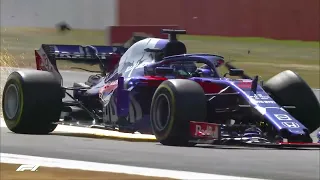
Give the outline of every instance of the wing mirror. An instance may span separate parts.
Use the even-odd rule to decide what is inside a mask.
[[[228,74],[231,76],[243,76],[244,74],[244,70],[242,69],[229,69],[229,72],[225,74],[224,73],[224,77]]]
[[[156,75],[169,75],[174,73],[174,69],[169,67],[156,67],[154,71]]]

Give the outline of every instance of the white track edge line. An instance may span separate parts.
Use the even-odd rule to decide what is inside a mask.
[[[86,127],[82,127],[65,125],[58,125],[56,129],[52,132],[53,135],[58,133],[66,133],[71,135],[74,133],[76,134],[91,135],[99,137],[127,139],[131,139],[132,140],[136,139],[137,141],[141,140],[150,141],[154,141],[155,139],[154,135],[133,133],[135,134],[128,133],[124,133],[117,131],[90,128]],[[0,116],[0,127],[3,128],[7,128],[5,121]],[[77,137],[77,135],[74,136]]]
[[[122,173],[127,174],[147,176],[160,177],[164,177],[178,179],[197,179],[228,180],[262,180],[260,179],[251,178],[245,177],[240,177],[220,175],[204,173],[200,173],[183,171],[168,170],[151,168],[147,168],[131,166],[111,164],[98,163],[94,162],[89,162],[73,160],[61,159],[42,157],[23,155],[12,154],[4,153],[0,153],[0,163],[21,164],[29,164],[38,165],[46,167],[53,167],[69,169],[77,169],[82,170],[97,171],[117,173]],[[2,118],[0,118],[1,122],[0,123],[1,127],[6,127],[5,123]]]
[[[164,177],[178,179],[199,179],[233,180],[246,180],[244,179],[253,180],[261,180],[257,179],[245,177],[240,177],[220,175],[211,174],[205,173],[201,173],[182,171],[168,170],[151,168],[147,168],[131,166],[111,164],[105,164],[101,163],[80,161],[63,159],[59,159],[43,157],[32,156],[12,154],[4,153],[0,153],[0,163],[21,164],[29,164],[38,165],[46,167],[53,167],[69,169],[74,169],[96,171],[119,173],[147,176],[160,177]],[[5,123],[2,118],[0,118],[1,122],[0,123],[1,127],[6,127]]]
[[[263,180],[261,179],[252,178],[246,177],[241,177],[221,175],[202,173],[183,171],[170,170],[151,168],[139,167],[122,165],[101,163],[72,160],[42,157],[22,155],[4,153],[0,153],[1,159],[1,163],[20,164],[28,164],[37,165],[45,167],[51,167],[69,169],[74,169],[92,171],[119,173],[135,175],[148,176],[170,178],[178,179],[199,180],[201,179],[206,180],[210,179],[211,180]]]

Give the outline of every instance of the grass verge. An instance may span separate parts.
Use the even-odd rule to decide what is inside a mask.
[[[266,80],[272,76],[284,70],[290,69],[300,74],[308,83],[312,88],[320,88],[320,70],[319,66],[320,52],[319,42],[287,41],[274,40],[261,38],[237,38],[223,37],[183,35],[179,37],[186,44],[189,53],[213,53],[224,56],[228,60],[235,60],[234,64],[240,68],[242,68],[252,76],[258,74]],[[33,50],[40,47],[42,43],[59,44],[86,44],[103,45],[105,42],[105,32],[96,30],[77,30],[67,33],[58,33],[55,29],[35,28],[1,28],[1,51],[0,66],[35,67],[34,56]],[[58,65],[60,69],[70,69],[70,67],[86,67],[83,65],[66,62],[60,62]],[[96,66],[88,68],[92,70],[98,68]]]
[[[1,172],[0,179],[3,180],[58,180],[56,179],[63,180],[119,180],[174,180],[169,178],[159,178],[155,177],[143,176],[124,174],[104,172],[88,171],[77,170],[57,168],[49,168],[40,166],[38,170],[33,172],[30,171],[16,172],[16,170],[20,165],[15,164],[11,164],[1,163],[0,166]]]

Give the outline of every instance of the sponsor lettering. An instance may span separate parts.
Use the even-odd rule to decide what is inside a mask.
[[[75,51],[76,52],[59,51],[58,47],[56,46],[54,47],[55,51],[55,56],[58,58],[65,58],[74,59],[83,58],[87,58],[89,59],[94,58],[90,52],[88,51],[91,51],[87,48],[85,48],[83,49],[80,45],[79,48],[79,52]],[[98,53],[99,58],[102,59],[107,59],[107,58],[109,55],[109,53]],[[86,56],[83,55],[86,54]]]
[[[206,123],[198,122],[191,122],[191,127],[190,125],[192,136],[197,137],[203,137],[217,139],[219,138],[219,125],[215,124]]]
[[[288,115],[284,114],[274,114],[274,115],[278,120],[283,121],[292,120]]]
[[[261,94],[254,94],[253,96],[249,96],[253,99],[256,100],[257,103],[260,104],[276,104],[276,102],[272,100],[269,96],[265,96]]]
[[[113,85],[117,85],[118,84],[118,80],[113,81],[108,83],[105,84],[107,85],[111,85],[109,86]]]
[[[206,126],[208,127],[204,130],[205,129],[202,129],[201,125],[196,125],[195,137],[196,136],[198,136],[200,134],[206,136],[211,136],[213,135],[213,131],[211,126]]]
[[[134,63],[134,64],[127,67],[124,73],[125,73],[129,72],[128,77],[130,77],[132,72],[133,72],[133,70],[141,68],[145,68],[143,67],[147,65],[151,62],[144,62],[138,61]]]
[[[275,104],[275,101],[257,101],[257,103],[261,104],[265,103],[266,104]]]
[[[271,98],[269,96],[265,96],[261,94],[254,94],[253,96],[249,96],[252,98],[256,100],[266,100]]]
[[[59,58],[68,58],[73,59],[86,58],[90,59],[95,57],[92,57],[92,55],[87,54],[85,58],[84,55],[78,52],[71,53],[65,52],[58,52],[60,53],[56,53],[56,57]],[[102,54],[98,54],[99,58],[102,59],[107,59],[107,58],[109,54],[105,53],[100,53]]]
[[[130,72],[135,68],[136,65],[137,67],[138,63],[136,63],[132,65],[127,67],[125,71],[125,73]]]
[[[289,128],[299,128],[300,127],[298,123],[292,122],[282,122],[282,125]]]

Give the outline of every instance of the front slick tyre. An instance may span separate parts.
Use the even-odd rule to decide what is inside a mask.
[[[310,134],[311,133],[320,127],[320,105],[318,100],[316,96],[312,90],[306,82],[296,73],[290,70],[286,70],[274,76],[267,81],[264,85],[264,90],[270,94],[277,103],[283,106],[288,105],[296,107],[292,109],[287,109],[288,112],[308,129]]]
[[[60,83],[51,72],[31,70],[29,71],[17,71],[10,74],[5,85],[3,93],[2,103],[4,120],[9,130],[16,133],[29,134],[47,134],[53,131],[57,125],[52,123],[59,121],[62,104],[62,96]]]
[[[191,80],[179,79],[165,81],[158,87],[153,97],[151,107],[151,126],[154,134],[159,142],[164,145],[175,146],[193,146],[196,144],[188,141],[191,139],[189,125],[190,121],[195,121],[204,122],[206,117],[206,98],[204,92],[202,88],[199,84]]]

